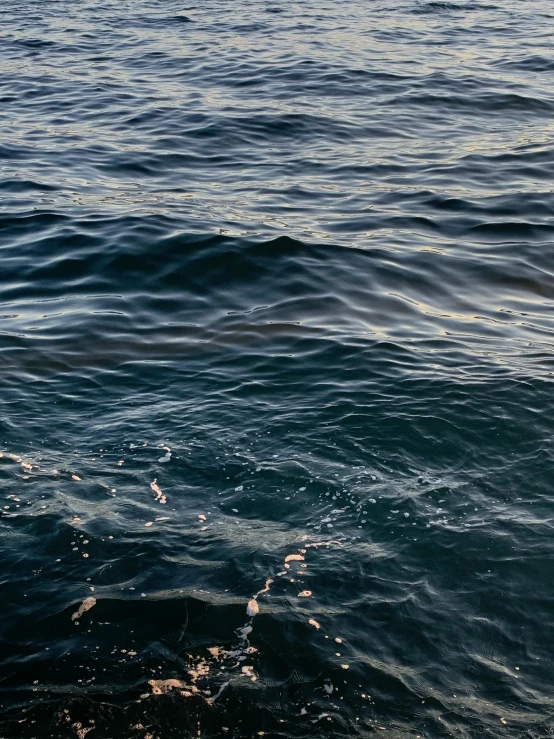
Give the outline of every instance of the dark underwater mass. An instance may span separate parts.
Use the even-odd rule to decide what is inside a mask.
[[[554,219],[554,9],[545,1],[326,0],[185,0],[3,0],[0,20],[0,739],[301,739],[388,737],[392,739],[546,739],[554,736]]]

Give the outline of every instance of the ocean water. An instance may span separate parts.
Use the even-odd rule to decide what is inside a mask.
[[[0,731],[2,739],[73,737],[95,739],[389,737],[393,739],[544,739],[554,736],[554,392],[554,50],[552,5],[544,0],[303,0],[186,0],[3,0],[0,10]]]

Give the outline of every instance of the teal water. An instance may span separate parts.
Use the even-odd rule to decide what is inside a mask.
[[[165,739],[188,737],[340,737],[543,739],[554,736],[553,355],[554,331],[552,10],[547,2],[437,2],[373,0],[180,4],[174,0],[6,2],[0,8],[0,466],[1,492],[0,738]]]

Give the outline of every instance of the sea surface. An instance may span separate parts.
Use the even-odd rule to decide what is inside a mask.
[[[202,0],[2,0],[0,24],[0,739],[372,738],[413,739],[545,739],[554,735],[554,7],[545,0]]]

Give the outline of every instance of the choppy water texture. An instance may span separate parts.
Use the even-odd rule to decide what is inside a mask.
[[[6,739],[57,737],[133,739],[380,736],[402,739],[554,737],[554,508],[552,496],[554,273],[554,53],[552,4],[542,0],[484,2],[403,0],[220,1],[185,4],[171,0],[4,0],[0,9],[0,456],[1,494],[0,736]]]

